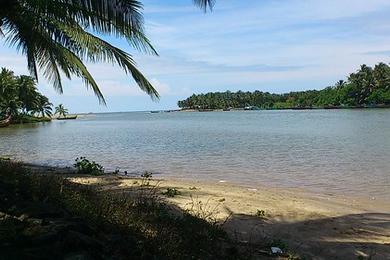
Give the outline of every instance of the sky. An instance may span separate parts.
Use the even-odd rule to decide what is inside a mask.
[[[374,65],[379,62],[390,63],[390,0],[384,0],[227,0],[218,0],[213,12],[204,13],[193,5],[191,0],[143,0],[146,33],[159,54],[159,57],[142,54],[128,46],[125,40],[107,37],[110,42],[132,54],[139,67],[159,92],[162,98],[157,102],[139,90],[132,78],[116,66],[107,63],[87,64],[88,68],[101,88],[107,102],[106,106],[101,106],[91,90],[87,90],[79,79],[63,80],[64,90],[63,95],[57,94],[51,85],[41,76],[39,80],[39,89],[55,104],[63,103],[71,112],[108,112],[153,110],[177,108],[177,101],[196,93],[203,93],[219,91],[252,91],[257,90],[277,93],[313,89],[320,89],[333,84],[359,68],[360,64]],[[0,39],[0,67],[6,67],[18,74],[28,74],[25,58]]]

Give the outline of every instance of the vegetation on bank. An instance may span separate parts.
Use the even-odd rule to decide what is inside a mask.
[[[78,174],[100,175],[103,175],[104,173],[104,167],[94,161],[89,161],[87,158],[83,157],[79,157],[81,158],[76,158],[74,166],[76,169]]]
[[[361,65],[360,69],[356,72],[349,75],[346,81],[341,80],[334,85],[321,90],[312,90],[286,93],[284,94],[272,94],[268,92],[254,91],[256,92],[245,92],[239,91],[234,93],[230,91],[193,95],[185,100],[178,101],[178,106],[183,109],[213,109],[242,108],[253,106],[264,109],[308,108],[357,107],[386,107],[390,106],[390,66],[384,63],[379,63],[373,68],[365,65]]]
[[[36,82],[32,77],[23,75],[19,76],[15,76],[13,72],[2,67],[0,74],[0,120],[9,116],[12,118],[12,123],[19,123],[42,122],[50,121],[52,114],[52,105],[47,97],[40,93],[37,88]]]
[[[41,168],[27,167],[7,159],[0,159],[0,241],[0,258],[9,259],[258,259],[260,255],[266,259],[287,259],[296,260],[303,259],[288,249],[287,244],[269,240],[260,245],[240,242],[226,233],[222,228],[225,222],[217,221],[215,207],[209,209],[208,205],[195,198],[185,211],[169,203],[164,197],[180,196],[180,192],[174,188],[170,188],[164,193],[158,182],[152,182],[152,173],[146,172],[130,187],[123,188],[119,183],[110,190],[104,185],[116,185],[115,178],[102,179],[102,183],[78,183],[73,180],[72,175],[90,177],[94,177],[94,169],[89,166],[101,166],[82,157],[75,162],[83,161],[84,170],[80,171],[81,167],[77,167],[77,171],[59,170],[55,172]],[[276,246],[283,250],[284,254],[272,254],[270,248]]]
[[[125,192],[99,192],[98,187],[73,183],[61,175],[38,173],[31,174],[30,170],[10,161],[0,160],[0,227],[0,253],[6,259],[60,259],[68,257],[72,259],[234,259],[238,258],[237,251],[230,242],[225,232],[217,225],[211,224],[204,220],[197,218],[186,212],[180,211],[174,213],[177,209],[172,208],[156,196],[156,189],[147,185],[140,186],[141,192],[137,192],[135,196],[130,198]]]
[[[49,117],[39,117],[28,115],[19,115],[15,118],[14,119],[13,117],[12,124],[20,124],[33,123],[37,123],[50,122],[52,119]]]

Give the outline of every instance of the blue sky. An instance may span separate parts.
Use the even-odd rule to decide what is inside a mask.
[[[98,112],[129,111],[176,108],[177,100],[185,98],[193,93],[216,91],[257,90],[279,93],[291,91],[322,88],[332,84],[358,68],[360,64],[373,65],[381,61],[389,62],[390,48],[390,0],[329,0],[325,1],[313,0],[218,0],[214,12],[205,14],[192,5],[192,0],[143,0],[147,35],[161,56],[154,57],[141,54],[128,47],[124,40],[109,38],[111,42],[133,54],[140,68],[160,92],[162,100],[155,102],[139,90],[131,78],[118,68],[109,64],[88,64],[88,67],[100,86],[107,100],[107,106],[101,106],[91,91],[86,90],[80,80],[64,81],[64,94],[59,96],[42,76],[38,88],[56,104],[62,103],[73,112]],[[5,66],[19,74],[27,74],[25,58],[16,53],[15,49],[9,48],[0,39],[0,66]]]

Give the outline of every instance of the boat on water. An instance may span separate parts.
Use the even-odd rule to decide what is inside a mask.
[[[77,119],[77,114],[76,116],[72,116],[62,117],[58,117],[57,120],[72,120]]]
[[[6,119],[2,120],[0,120],[0,128],[9,126],[11,122],[11,116],[7,117]]]

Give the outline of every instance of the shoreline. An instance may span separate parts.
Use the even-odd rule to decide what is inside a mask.
[[[370,197],[369,195],[359,196],[355,196],[351,194],[343,194],[340,192],[333,192],[329,193],[319,190],[311,190],[307,188],[303,188],[284,186],[278,186],[268,183],[258,183],[251,184],[235,182],[223,179],[219,180],[215,179],[199,180],[189,177],[175,177],[163,174],[153,174],[153,181],[161,182],[172,186],[176,185],[181,187],[188,186],[195,186],[197,185],[207,187],[208,191],[219,187],[232,188],[246,192],[247,191],[254,193],[262,192],[282,194],[288,196],[298,196],[302,199],[309,198],[311,202],[317,200],[329,205],[333,201],[349,209],[354,209],[358,211],[372,212],[379,211],[390,213],[390,204],[383,198]],[[47,165],[34,163],[30,163],[21,161],[22,165],[37,172],[42,171],[47,173],[64,174],[74,176],[75,168],[71,166],[65,167]],[[106,178],[117,177],[126,180],[136,180],[140,178],[141,173],[129,172],[129,175],[125,176],[124,174],[113,174],[109,170],[106,175],[100,176],[98,178],[108,177]],[[0,159],[10,159],[6,157]]]
[[[337,256],[341,259],[356,259],[357,255],[369,256],[368,248],[375,251],[377,257],[390,255],[390,205],[379,203],[375,204],[359,199],[348,199],[335,196],[330,198],[319,194],[315,194],[298,189],[290,189],[270,187],[266,185],[259,185],[251,188],[225,182],[210,182],[169,178],[161,178],[157,177],[150,180],[150,186],[158,188],[160,197],[169,204],[176,206],[185,211],[191,211],[193,207],[201,207],[203,214],[223,224],[223,229],[240,243],[250,243],[256,244],[270,238],[276,238],[285,241],[288,245],[299,253],[311,257],[321,256],[327,259]],[[73,174],[73,168],[61,168],[23,164],[35,171],[51,174],[55,173],[63,175],[72,182],[93,187],[102,192],[124,192],[133,190],[141,181],[141,177],[108,174],[101,176],[85,176]],[[169,189],[174,189],[179,193],[170,198],[162,194]]]
[[[213,109],[203,109],[187,108],[189,109],[184,108],[177,111],[178,112],[221,112],[248,111],[259,111],[280,110],[290,110],[294,111],[298,110],[360,110],[381,109],[390,109],[390,105],[384,105],[382,106],[340,106],[318,107],[297,107],[265,108],[250,109],[240,108],[232,108],[228,110],[225,110],[221,108]]]
[[[286,244],[300,255],[316,259],[332,259],[336,257],[340,259],[355,259],[360,255],[367,257],[371,254],[369,250],[373,251],[379,259],[383,259],[390,254],[390,210],[369,209],[369,204],[362,204],[358,201],[345,201],[338,199],[330,200],[316,196],[309,197],[306,193],[272,188],[265,188],[254,190],[226,183],[207,183],[199,181],[188,181],[168,179],[157,179],[151,181],[151,185],[158,185],[158,189],[165,192],[169,189],[176,189],[179,194],[171,198],[161,195],[166,202],[176,206],[185,211],[201,211],[200,217],[208,218],[212,221],[218,221],[231,238],[235,239],[239,244],[264,245],[264,241],[279,240]],[[110,191],[131,189],[140,178],[133,178],[117,176],[89,177],[69,177],[74,182],[86,185],[99,186],[101,190]],[[324,258],[315,258],[320,256]]]
[[[224,205],[228,204],[232,208],[237,208],[236,213],[245,214],[255,213],[255,210],[262,206],[272,215],[282,215],[287,212],[299,215],[302,217],[325,216],[336,216],[345,214],[368,213],[375,213],[379,212],[390,213],[390,205],[381,201],[377,204],[373,204],[372,201],[359,198],[353,198],[345,196],[335,195],[330,196],[296,188],[291,188],[275,187],[268,185],[259,185],[248,186],[227,182],[219,182],[194,180],[175,178],[167,178],[153,177],[151,180],[151,185],[158,184],[160,189],[175,188],[181,193],[173,198],[166,198],[170,201],[182,207],[193,197],[218,201],[218,204]],[[142,178],[138,176],[107,175],[101,176],[79,176],[71,174],[67,176],[74,181],[84,184],[94,184],[104,185],[111,182],[119,182],[121,187],[130,187],[134,186],[134,181],[138,181]],[[226,213],[220,212],[220,219],[226,218]],[[246,198],[253,203],[242,205],[246,200],[242,198]],[[270,202],[271,200],[277,202],[276,204]],[[237,197],[243,197],[238,200]],[[110,189],[110,186],[105,187]]]
[[[369,194],[356,194],[356,192],[327,191],[323,188],[311,189],[308,187],[297,187],[283,184],[279,184],[272,182],[262,182],[258,181],[250,184],[244,181],[241,182],[224,179],[214,179],[214,178],[199,180],[193,177],[181,177],[173,176],[172,174],[158,173],[157,174],[152,172],[155,180],[159,180],[167,182],[180,183],[198,183],[209,186],[218,185],[233,186],[245,190],[271,190],[275,192],[289,193],[294,194],[299,194],[304,197],[315,197],[323,200],[330,201],[334,200],[343,203],[351,203],[351,205],[364,205],[372,211],[386,209],[386,211],[390,213],[390,204],[388,205],[386,197],[382,196],[377,197]],[[40,170],[49,171],[55,173],[64,173],[62,172],[72,173],[75,169],[71,166],[57,166],[20,161],[21,163],[29,168]],[[122,173],[114,176],[119,176],[130,179],[137,178],[143,173],[141,172],[129,172],[127,177]],[[115,171],[115,167],[109,167],[106,169],[108,173]],[[2,159],[8,159],[6,156]]]

